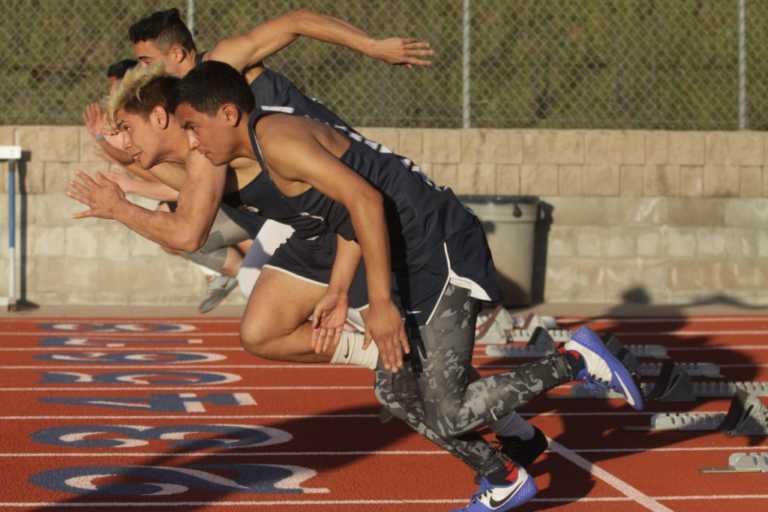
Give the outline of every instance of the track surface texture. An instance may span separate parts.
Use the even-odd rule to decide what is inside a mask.
[[[0,317],[0,510],[138,510],[235,511],[246,510],[305,511],[446,511],[465,504],[475,489],[472,471],[396,421],[381,424],[370,371],[351,367],[292,364],[256,359],[240,349],[237,318],[74,318]],[[768,472],[704,473],[702,468],[726,468],[732,452],[768,453],[764,436],[732,436],[722,432],[646,431],[654,412],[726,412],[731,400],[726,397],[683,402],[652,402],[640,413],[615,400],[567,397],[571,386],[563,386],[527,405],[521,412],[552,439],[551,448],[530,467],[540,491],[534,500],[518,510],[719,512],[768,509]],[[768,381],[768,315],[676,318],[557,318],[559,325],[570,329],[586,323],[599,332],[614,332],[624,344],[662,344],[674,362],[707,362],[719,365],[721,378],[693,377],[694,381]],[[482,345],[475,348],[475,365],[485,374],[503,371],[525,361],[488,357]]]

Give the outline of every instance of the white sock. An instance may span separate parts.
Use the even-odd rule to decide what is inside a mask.
[[[349,332],[342,332],[340,341],[331,359],[331,363],[337,364],[356,365],[375,370],[377,365],[379,354],[378,348],[375,343],[371,342],[367,349],[363,349],[365,338],[364,334],[357,332]]]
[[[506,437],[513,436],[518,437],[524,441],[533,438],[535,432],[531,424],[524,419],[516,412],[512,413],[489,424],[492,431],[499,435]]]

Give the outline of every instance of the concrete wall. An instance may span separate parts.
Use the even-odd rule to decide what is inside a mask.
[[[549,236],[545,297],[548,302],[620,302],[628,290],[642,288],[654,303],[685,303],[716,294],[751,303],[768,304],[768,165],[765,132],[572,131],[365,128],[362,133],[417,161],[437,182],[450,186],[459,194],[488,194],[537,195],[553,206],[554,221]],[[70,219],[80,207],[63,194],[74,169],[97,170],[104,169],[83,127],[0,127],[0,144],[20,144],[31,156],[26,164],[26,294],[30,300],[43,304],[197,304],[204,290],[203,276],[189,263],[163,253],[158,247],[113,222]],[[7,255],[4,233],[0,263],[0,295],[5,295]],[[5,220],[6,200],[2,193],[0,216]],[[6,191],[5,164],[1,164],[3,172],[0,190]],[[229,303],[243,302],[234,294]]]

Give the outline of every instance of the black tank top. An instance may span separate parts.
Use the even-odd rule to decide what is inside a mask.
[[[390,239],[393,271],[418,268],[434,256],[435,249],[454,234],[476,225],[476,217],[460,202],[449,188],[436,186],[411,160],[395,154],[380,144],[365,139],[356,133],[336,127],[350,139],[350,147],[339,159],[364,178],[382,194]],[[350,240],[356,239],[350,216],[344,206],[313,188],[299,195],[284,198],[299,214],[322,220],[327,228]],[[257,108],[249,118],[249,130],[254,152],[265,170],[264,159],[254,133],[255,125],[259,119],[275,112]]]
[[[295,229],[296,235],[302,238],[312,238],[329,230],[323,224],[323,219],[303,211],[298,210],[283,197],[275,186],[265,169],[254,180],[237,192],[227,194],[223,200],[227,204],[291,226]],[[269,112],[281,112],[315,118],[349,132],[356,133],[346,122],[318,101],[305,95],[287,78],[279,73],[265,68],[259,76],[251,82],[250,86],[258,110]],[[257,158],[263,169],[265,168],[260,152]],[[202,60],[202,55],[198,55],[198,65]],[[253,137],[252,144],[256,145]]]

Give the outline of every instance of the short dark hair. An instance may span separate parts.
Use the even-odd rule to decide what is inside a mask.
[[[192,34],[182,20],[178,9],[174,8],[169,10],[156,12],[140,20],[132,25],[129,29],[129,36],[132,43],[137,43],[143,41],[154,41],[167,47],[173,44],[178,44],[188,51],[197,51]]]
[[[110,65],[107,69],[106,74],[108,78],[122,79],[127,71],[134,67],[138,64],[138,61],[131,59],[124,59]]]
[[[187,74],[179,83],[177,89],[176,105],[188,102],[195,110],[214,116],[221,106],[226,103],[231,103],[237,106],[242,112],[249,113],[255,108],[255,101],[252,93],[243,75],[236,69],[225,63],[211,60],[203,62]]]

